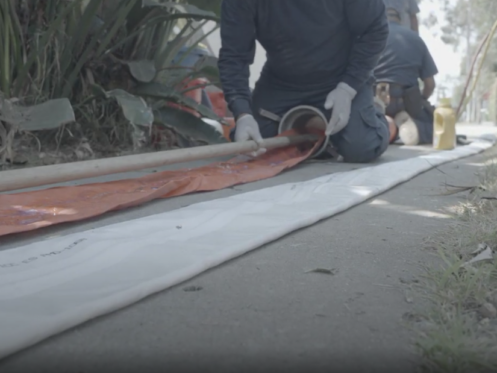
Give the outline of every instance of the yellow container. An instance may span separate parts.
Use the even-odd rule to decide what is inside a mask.
[[[451,150],[455,148],[457,144],[456,131],[456,124],[457,120],[455,111],[451,105],[451,100],[446,98],[447,99],[441,99],[439,104],[434,113],[434,124],[433,147],[438,150]]]

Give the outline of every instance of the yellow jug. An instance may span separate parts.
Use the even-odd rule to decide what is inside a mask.
[[[456,124],[457,120],[455,111],[452,107],[450,98],[445,98],[440,100],[440,102],[434,113],[434,124],[433,147],[438,150],[451,150],[455,148],[457,143],[456,130]]]

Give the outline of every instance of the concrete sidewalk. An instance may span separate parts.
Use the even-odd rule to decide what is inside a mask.
[[[25,371],[50,372],[56,371],[93,373],[114,370],[126,372],[182,371],[192,367],[214,372],[259,372],[262,364],[269,371],[291,371],[303,368],[309,371],[405,372],[414,371],[416,359],[410,344],[410,334],[404,325],[403,316],[421,303],[409,293],[409,284],[421,271],[419,265],[433,261],[432,255],[424,249],[424,239],[451,223],[446,209],[456,204],[460,196],[440,196],[445,182],[465,186],[476,180],[475,174],[486,156],[481,155],[439,167],[369,202],[307,229],[298,232],[206,273],[190,281],[114,314],[95,320],[47,341],[0,363],[1,373]],[[0,238],[1,249],[8,249],[54,235],[60,235],[170,210],[189,204],[287,182],[305,180],[333,172],[344,171],[362,166],[320,162],[311,162],[272,179],[221,191],[163,200],[80,224],[55,227],[17,237]],[[391,161],[429,151],[425,148],[403,149],[392,147],[382,161]],[[330,269],[330,274],[309,272],[318,268]],[[279,369],[269,369],[273,363]]]

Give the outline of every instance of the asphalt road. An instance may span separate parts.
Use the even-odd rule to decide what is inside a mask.
[[[439,167],[368,202],[304,230],[299,231],[121,311],[97,319],[53,338],[0,362],[0,372],[41,372],[93,373],[114,370],[122,372],[146,372],[200,370],[210,372],[308,371],[367,372],[413,372],[417,361],[411,345],[411,334],[405,325],[405,315],[424,304],[409,291],[410,284],[421,272],[420,266],[433,261],[433,256],[425,247],[425,239],[451,223],[447,210],[459,201],[460,196],[441,196],[443,183],[467,184],[476,178],[475,173],[486,159],[484,154]],[[363,166],[326,162],[309,162],[272,179],[211,193],[204,193],[158,201],[82,223],[59,226],[14,237],[0,238],[0,250],[6,250],[35,241],[175,209],[182,206],[288,182],[302,181],[334,172],[345,171]],[[391,147],[380,162],[387,162],[414,156],[430,151],[426,148],[407,148]],[[333,275],[308,272],[316,268],[333,268]],[[141,173],[114,176],[105,180],[141,175]],[[201,291],[187,291],[192,285]],[[492,126],[483,132],[496,132]]]

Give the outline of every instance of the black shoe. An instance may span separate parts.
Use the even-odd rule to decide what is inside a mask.
[[[468,145],[472,143],[473,142],[468,140],[466,135],[457,135],[456,137],[457,145]]]

